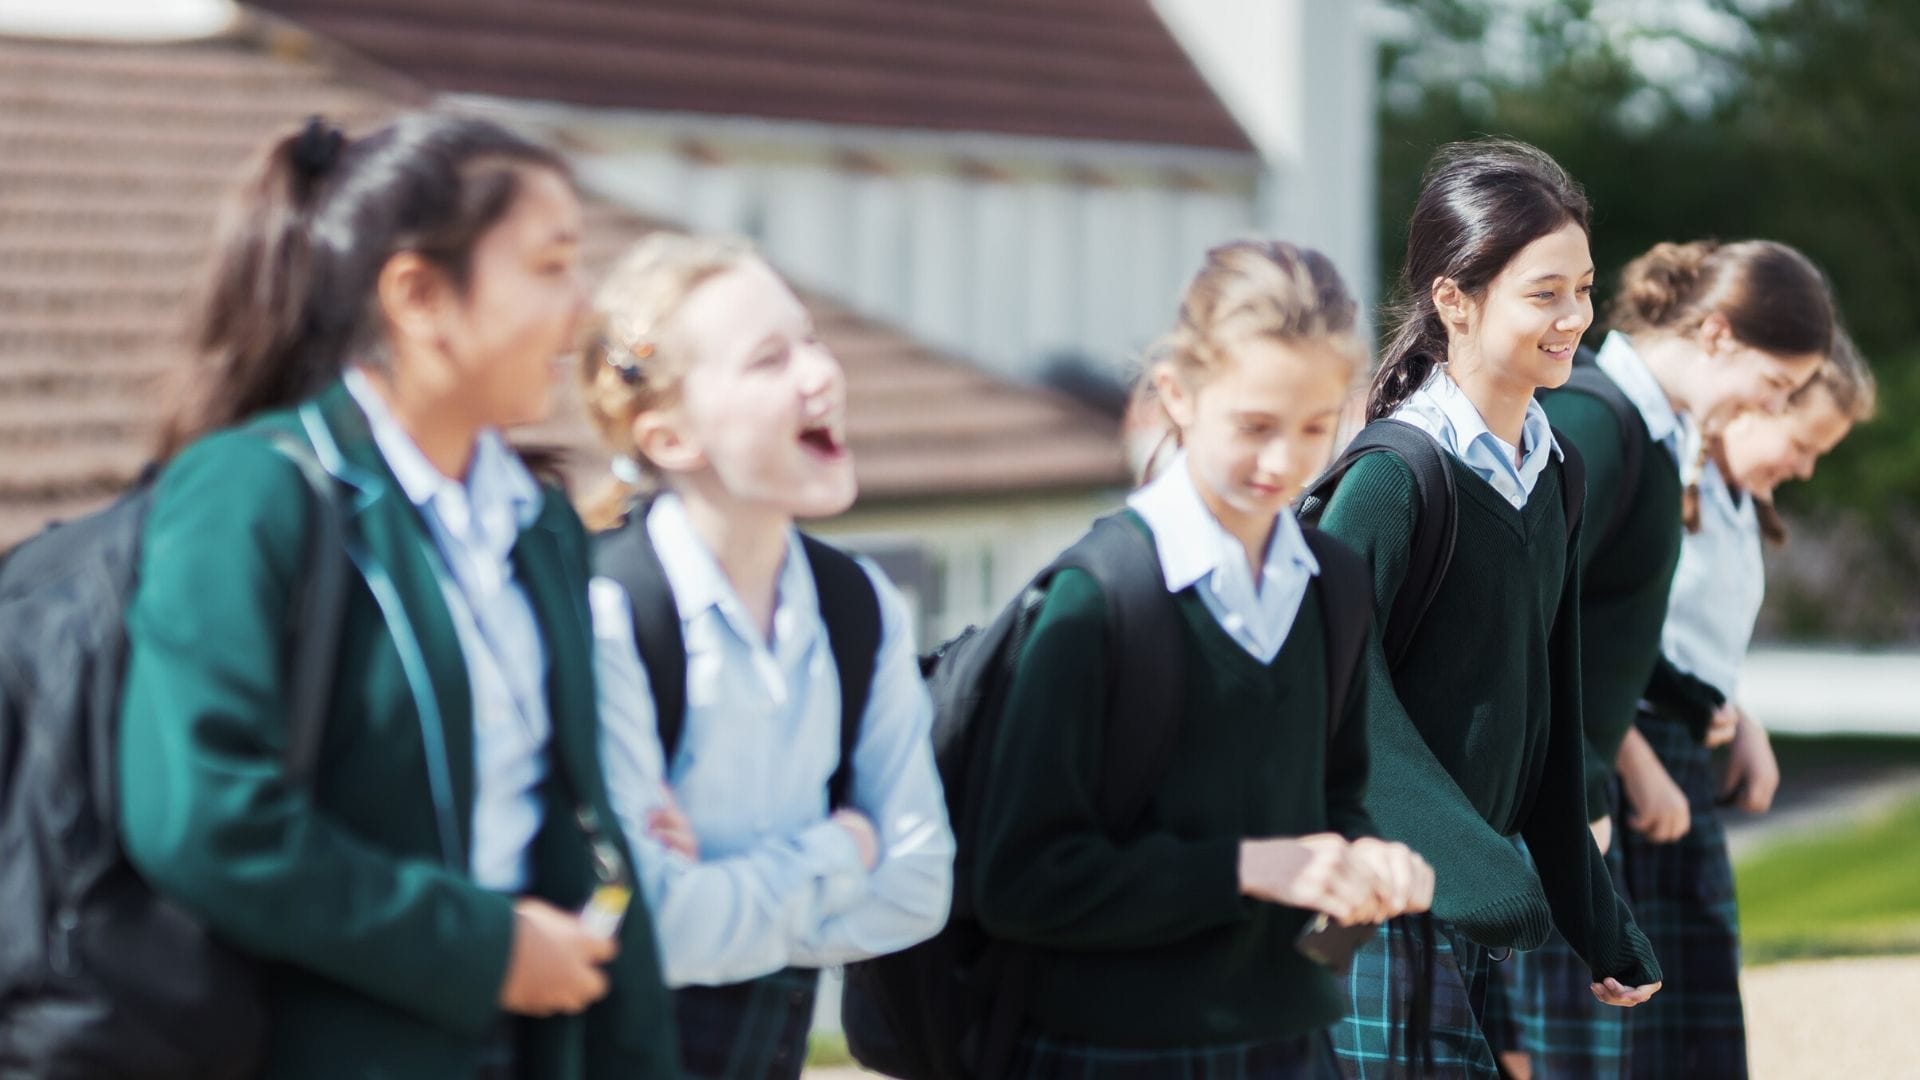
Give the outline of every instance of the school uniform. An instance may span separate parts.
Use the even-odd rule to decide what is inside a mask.
[[[847,831],[829,820],[829,780],[839,765],[841,693],[814,580],[798,533],[790,531],[778,585],[771,640],[755,626],[719,565],[695,532],[683,502],[671,493],[653,501],[645,523],[673,594],[687,653],[686,725],[671,762],[663,759],[653,692],[635,644],[629,596],[611,579],[596,578],[591,586],[605,758],[615,807],[635,845],[641,888],[655,913],[667,982],[674,988],[684,1070],[692,1077],[797,1077],[804,1061],[819,969],[904,949],[937,933],[948,915],[954,847],[930,742],[932,704],[919,675],[905,600],[877,568],[861,561],[880,601],[882,637],[852,765],[851,807],[869,816],[879,835],[880,860],[868,873]],[[697,861],[669,850],[651,836],[645,821],[669,790],[691,822],[700,847]]]
[[[352,374],[309,403],[200,440],[163,471],[144,533],[139,585],[127,615],[130,651],[121,732],[122,823],[130,857],[153,884],[234,945],[267,963],[267,1077],[493,1077],[511,1071],[548,1078],[674,1076],[673,1037],[648,912],[636,903],[626,915],[608,996],[580,1017],[527,1020],[504,1016],[498,1000],[514,933],[514,899],[533,895],[565,909],[580,908],[594,883],[592,842],[579,811],[605,822],[597,839],[625,857],[601,778],[586,608],[587,538],[561,492],[539,487],[493,433],[481,435],[466,485],[437,474],[365,383]],[[275,430],[305,438],[343,493],[345,542],[352,563],[333,687],[311,789],[293,789],[283,773],[289,607],[307,538],[311,496],[297,469],[268,440]]]
[[[1441,367],[1393,416],[1428,431],[1447,452],[1457,491],[1456,539],[1449,567],[1397,670],[1389,670],[1383,651],[1368,650],[1374,679],[1395,693],[1375,695],[1367,720],[1374,765],[1365,805],[1384,837],[1407,842],[1435,867],[1434,939],[1446,962],[1438,964],[1430,1045],[1438,1065],[1457,1075],[1494,1077],[1494,1055],[1481,1029],[1489,962],[1512,949],[1538,947],[1557,925],[1595,971],[1634,985],[1660,978],[1653,952],[1616,892],[1589,834],[1581,712],[1578,536],[1569,536],[1562,495],[1563,457],[1543,409],[1531,402],[1518,449],[1493,436],[1471,401]],[[1359,551],[1374,568],[1377,612],[1389,612],[1407,567],[1420,500],[1410,468],[1393,454],[1362,457],[1338,486],[1321,526]],[[1348,984],[1348,1016],[1333,1028],[1343,1071],[1350,1076],[1398,1076],[1393,1040],[1414,981],[1417,928],[1411,920],[1397,919],[1359,953]],[[1512,841],[1524,836],[1535,857],[1531,868]]]
[[[1165,582],[1181,618],[1182,714],[1160,784],[1127,834],[1112,835],[1100,815],[1101,760],[1109,713],[1106,601],[1092,574],[1069,568],[1054,576],[1018,662],[990,753],[971,885],[978,921],[989,936],[1029,948],[1027,1027],[1009,1073],[1015,1077],[1319,1078],[1330,1073],[1325,1029],[1341,1012],[1342,996],[1333,978],[1292,946],[1311,913],[1241,896],[1237,866],[1243,839],[1336,831],[1352,837],[1373,831],[1360,802],[1367,766],[1364,722],[1367,681],[1356,678],[1330,735],[1325,614],[1312,580],[1321,570],[1292,515],[1280,515],[1256,584],[1243,547],[1210,516],[1182,457],[1130,500],[1125,520],[1151,537]]]
[[[1720,773],[1702,740],[1713,713],[1736,693],[1739,673],[1761,605],[1765,585],[1761,528],[1751,498],[1732,489],[1714,464],[1708,462],[1699,483],[1700,530],[1685,535],[1662,639],[1663,660],[1635,723],[1688,799],[1691,816],[1690,832],[1673,844],[1654,844],[1633,833],[1624,834],[1625,871],[1643,924],[1668,964],[1672,981],[1655,999],[1631,1011],[1632,1074],[1639,1077],[1699,1076],[1740,1077],[1747,1073],[1746,1036],[1738,977],[1740,957],[1733,873],[1717,796]]]
[[[1541,393],[1542,406],[1558,430],[1577,447],[1588,467],[1587,527],[1582,530],[1582,683],[1589,811],[1596,819],[1618,810],[1613,764],[1658,656],[1661,628],[1680,548],[1681,518],[1680,462],[1684,443],[1692,439],[1690,423],[1674,407],[1626,334],[1609,333],[1595,359],[1601,371],[1618,386],[1640,417],[1644,430],[1623,432],[1616,413],[1590,395],[1566,390]],[[1612,1077],[1622,1074],[1631,1051],[1626,1009],[1600,1003],[1590,992],[1591,973],[1557,933],[1543,947],[1518,955],[1514,964],[1495,969],[1491,1031],[1497,1049],[1526,1051],[1544,1075],[1555,1077]],[[1625,828],[1616,815],[1607,866],[1622,894],[1633,899],[1623,877],[1620,847]],[[1637,477],[1627,477],[1623,438],[1641,439]],[[1624,488],[1634,496],[1608,537],[1607,525]]]

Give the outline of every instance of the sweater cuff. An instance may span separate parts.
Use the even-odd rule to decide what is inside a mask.
[[[1241,839],[1226,837],[1194,842],[1190,849],[1190,879],[1194,885],[1194,896],[1202,908],[1201,916],[1209,923],[1225,924],[1249,918],[1254,913],[1256,901],[1241,894],[1239,871]]]
[[[1435,913],[1456,926],[1474,942],[1489,948],[1535,949],[1546,943],[1552,928],[1552,918],[1543,893],[1536,888],[1518,895],[1500,898],[1471,909],[1455,912],[1443,911],[1436,906]]]
[[[1596,982],[1605,977],[1611,977],[1628,987],[1637,987],[1663,981],[1663,973],[1649,941],[1638,927],[1629,923],[1626,927],[1615,963],[1609,966],[1611,970],[1594,972]]]

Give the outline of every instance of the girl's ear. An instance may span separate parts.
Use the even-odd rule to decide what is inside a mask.
[[[1155,366],[1152,377],[1156,394],[1171,421],[1177,430],[1184,431],[1192,425],[1195,412],[1195,401],[1184,382],[1171,364],[1162,363]]]
[[[1436,312],[1443,323],[1450,329],[1464,332],[1468,329],[1470,321],[1470,307],[1469,298],[1453,279],[1437,276],[1432,284],[1430,296]]]
[[[414,251],[404,251],[389,258],[378,274],[375,291],[391,337],[396,344],[403,342],[438,344],[443,336],[442,321],[448,288],[443,274]]]
[[[1707,316],[1700,327],[1698,340],[1701,347],[1708,355],[1718,355],[1738,344],[1732,333],[1729,321],[1722,312],[1713,312]]]
[[[645,410],[633,419],[630,431],[636,452],[665,473],[686,473],[698,470],[705,465],[704,453],[686,430],[680,410],[675,407]]]

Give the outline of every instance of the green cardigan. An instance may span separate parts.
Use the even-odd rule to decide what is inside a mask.
[[[1544,472],[1524,508],[1517,510],[1472,471],[1450,456],[1458,494],[1457,538],[1449,568],[1397,671],[1390,671],[1379,648],[1368,651],[1371,675],[1394,693],[1375,693],[1368,720],[1372,768],[1366,806],[1382,835],[1407,842],[1436,867],[1435,912],[1484,946],[1536,948],[1556,926],[1596,974],[1637,986],[1660,978],[1650,947],[1615,889],[1589,831],[1585,798],[1580,679],[1579,573],[1562,508],[1563,470],[1557,463]],[[1364,457],[1339,484],[1321,526],[1359,551],[1374,569],[1376,612],[1387,613],[1406,573],[1418,500],[1412,473],[1398,457],[1382,452]],[[1536,877],[1510,840],[1523,835],[1539,869]]]
[[[1054,580],[1018,665],[992,750],[971,885],[980,924],[994,937],[1036,947],[1028,1019],[1041,1034],[1109,1047],[1176,1048],[1286,1039],[1322,1029],[1342,1013],[1345,996],[1331,977],[1292,948],[1307,912],[1243,898],[1238,887],[1238,852],[1243,839],[1323,832],[1371,833],[1360,799],[1366,776],[1364,679],[1355,679],[1338,733],[1329,747],[1324,623],[1317,588],[1309,588],[1288,639],[1271,665],[1251,657],[1221,629],[1191,587],[1175,596],[1185,627],[1185,703],[1173,755],[1139,825],[1125,835],[1110,834],[1097,814],[1109,664],[1105,599],[1091,575],[1067,569]]]
[[[1583,717],[1587,741],[1586,789],[1589,813],[1597,818],[1606,814],[1614,761],[1659,659],[1662,628],[1682,542],[1681,481],[1674,458],[1639,425],[1631,436],[1644,441],[1634,499],[1604,550],[1599,545],[1626,479],[1621,427],[1614,411],[1596,398],[1582,392],[1561,390],[1538,395],[1558,431],[1578,448],[1587,466],[1588,528],[1582,529],[1581,597]]]
[[[346,544],[356,566],[313,790],[290,788],[283,773],[288,611],[308,529],[310,495],[295,466],[269,444],[268,428],[308,435],[291,410],[203,438],[165,468],[145,529],[138,587],[128,615],[129,650],[119,755],[124,838],[131,860],[154,885],[239,948],[268,962],[271,1020],[266,1077],[467,1077],[502,1016],[498,1001],[514,930],[513,899],[470,881],[467,846],[473,808],[474,735],[470,687],[459,641],[430,562],[433,541],[376,448],[363,414],[338,382],[317,398],[318,456],[347,493]],[[546,639],[552,753],[561,754],[602,822],[615,829],[600,769],[584,529],[562,495],[549,489],[539,520],[523,532],[512,556]],[[518,1024],[531,1074],[556,1078],[673,1077],[677,1058],[650,917],[634,902],[610,974],[614,992],[583,1016]],[[582,905],[594,879],[571,797],[548,781],[544,825],[533,846],[530,892],[568,910]],[[437,714],[451,770],[457,865],[446,865],[430,785],[421,710]]]

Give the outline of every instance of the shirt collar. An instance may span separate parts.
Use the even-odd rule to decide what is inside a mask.
[[[402,492],[414,506],[433,509],[447,528],[458,536],[477,532],[492,548],[509,551],[520,530],[532,525],[540,513],[542,499],[539,484],[494,429],[479,432],[465,484],[445,476],[429,461],[364,374],[350,367],[343,378],[346,388],[366,416],[372,436]]]
[[[1147,523],[1152,533],[1167,589],[1177,593],[1220,569],[1230,559],[1244,559],[1244,547],[1223,528],[1205,504],[1193,480],[1184,450],[1172,459],[1158,477],[1128,498],[1128,505]],[[1262,569],[1263,579],[1280,579],[1291,566],[1311,574],[1319,573],[1320,568],[1291,512],[1276,514],[1275,528]]]
[[[1534,399],[1529,400],[1523,422],[1523,448],[1514,448],[1493,434],[1478,409],[1441,364],[1436,366],[1423,384],[1400,409],[1426,414],[1425,420],[1439,419],[1439,425],[1422,424],[1458,456],[1476,441],[1502,453],[1503,459],[1511,465],[1515,451],[1519,449],[1521,460],[1518,471],[1536,473],[1545,467],[1545,451],[1550,451],[1552,457],[1564,459],[1564,454],[1553,434],[1551,423],[1543,407]]]
[[[1608,334],[1596,356],[1596,364],[1620,389],[1640,414],[1653,440],[1664,445],[1677,457],[1681,450],[1685,425],[1682,417],[1674,408],[1655,376],[1624,333],[1615,331]]]
[[[730,581],[694,528],[683,501],[670,491],[653,500],[646,524],[683,623],[710,609],[719,609],[725,617],[745,622],[745,611]],[[818,608],[817,592],[797,530],[790,528],[778,585],[775,620],[776,640],[802,630],[790,613]],[[743,637],[753,640],[758,636],[743,633]]]

